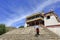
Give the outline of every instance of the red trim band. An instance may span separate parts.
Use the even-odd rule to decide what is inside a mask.
[[[52,25],[48,26],[45,27],[50,27],[54,28],[55,27],[60,27],[60,24],[56,25]]]

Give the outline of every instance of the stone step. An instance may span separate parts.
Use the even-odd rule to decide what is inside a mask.
[[[40,34],[37,38],[35,35],[36,33],[34,27],[27,27],[29,28],[18,29],[14,30],[4,34],[5,35],[0,36],[0,40],[60,40],[60,36],[59,38],[58,36],[47,29],[45,28],[39,28],[40,30]],[[12,33],[11,34],[11,32],[12,32]]]

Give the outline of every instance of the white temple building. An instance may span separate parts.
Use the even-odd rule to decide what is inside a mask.
[[[56,13],[53,12],[55,11],[49,11],[51,12],[43,13],[37,13],[30,16],[26,17],[26,21],[25,26],[26,27],[37,25],[41,25],[41,24],[45,26],[46,27],[48,27],[46,28],[60,36],[60,21]]]

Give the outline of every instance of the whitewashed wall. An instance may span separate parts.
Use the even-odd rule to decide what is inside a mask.
[[[58,24],[58,22],[54,15],[49,17],[51,18],[49,19],[46,18],[48,17],[44,17],[44,22],[45,26],[56,25]]]
[[[27,27],[27,23],[25,23],[24,27]]]
[[[59,36],[60,36],[60,26],[58,27],[53,28],[51,27],[52,28],[48,27],[49,30],[53,32]]]

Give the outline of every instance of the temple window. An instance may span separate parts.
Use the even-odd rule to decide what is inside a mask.
[[[50,19],[50,16],[47,16],[47,19]]]

